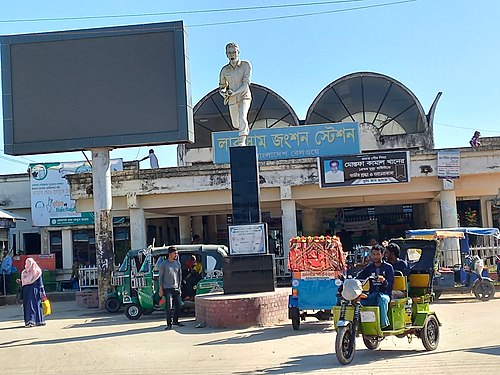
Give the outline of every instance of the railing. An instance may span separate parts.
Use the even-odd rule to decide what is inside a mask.
[[[288,270],[287,265],[288,260],[286,257],[276,256],[275,257],[275,261],[276,277],[279,278],[290,277],[291,275],[290,271]]]
[[[494,266],[496,263],[496,255],[500,255],[500,246],[496,245],[498,246],[486,246],[488,247],[483,246],[471,247],[470,250],[470,254],[474,256],[475,255],[479,256],[480,259],[483,259],[485,267],[489,267]]]
[[[78,269],[79,277],[79,286],[80,290],[84,288],[97,288],[98,286],[97,271],[97,267],[95,266],[83,266]]]

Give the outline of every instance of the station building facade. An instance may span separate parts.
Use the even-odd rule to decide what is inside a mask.
[[[300,130],[309,125],[349,123],[358,123],[360,152],[367,155],[385,152],[405,151],[409,154],[408,169],[409,181],[404,183],[355,185],[321,188],[317,158],[312,155],[289,159],[259,161],[260,197],[262,220],[268,223],[273,250],[277,254],[279,272],[287,273],[286,257],[289,239],[297,235],[341,234],[347,248],[366,243],[372,238],[381,239],[403,236],[406,229],[430,227],[483,226],[499,227],[500,139],[487,137],[480,148],[465,147],[445,150],[455,152],[460,158],[459,179],[438,179],[438,156],[443,150],[434,149],[433,120],[440,93],[426,112],[415,95],[401,83],[390,77],[373,72],[358,72],[339,78],[325,87],[313,101],[304,120],[299,120],[293,109],[281,96],[264,86],[251,84],[253,98],[248,118],[251,130],[276,131],[281,128]],[[142,170],[132,163],[122,171],[112,173],[113,216],[126,218],[115,231],[115,248],[141,248],[155,240],[156,244],[189,243],[195,233],[199,235],[204,243],[227,243],[227,225],[231,223],[232,212],[230,167],[228,163],[214,164],[215,148],[213,134],[232,130],[229,112],[215,88],[199,101],[194,109],[195,143],[178,146],[178,167]],[[75,255],[75,246],[80,246],[86,234],[88,248],[91,253],[93,226],[85,227],[46,227],[40,229],[40,252],[45,253],[60,251],[62,268],[71,268]],[[86,173],[67,176],[78,211],[93,211],[92,175]],[[13,176],[20,184],[24,177],[29,184],[28,176]],[[330,157],[337,155],[333,144]],[[21,232],[16,232],[19,248]]]

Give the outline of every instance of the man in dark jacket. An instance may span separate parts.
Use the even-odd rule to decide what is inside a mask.
[[[362,304],[365,306],[378,306],[380,310],[381,327],[384,328],[389,325],[388,314],[388,309],[394,281],[394,271],[392,265],[384,261],[383,258],[384,248],[380,245],[376,245],[372,247],[370,256],[372,261],[362,270],[357,274],[356,279],[366,279],[371,276],[369,293],[368,298],[362,300]]]
[[[410,269],[406,261],[399,258],[400,252],[400,246],[395,243],[389,243],[386,248],[385,253],[385,257],[388,263],[390,263],[393,267],[394,271],[400,271],[403,276],[409,277]]]

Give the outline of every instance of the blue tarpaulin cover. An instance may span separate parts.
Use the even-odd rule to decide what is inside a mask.
[[[445,233],[449,233],[454,232],[464,234],[468,234],[484,236],[493,236],[500,239],[500,230],[497,228],[491,228],[469,227],[460,227],[456,228],[442,228],[428,229],[406,230],[406,237],[431,236],[440,237],[440,232]]]

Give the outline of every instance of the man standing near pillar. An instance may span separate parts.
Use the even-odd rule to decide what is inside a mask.
[[[224,99],[224,104],[229,106],[230,115],[233,127],[239,130],[239,142],[240,146],[246,146],[246,142],[249,130],[247,115],[250,108],[251,100],[252,99],[250,90],[251,74],[252,67],[250,62],[240,60],[239,55],[239,46],[235,43],[230,43],[226,45],[226,55],[230,62],[222,68],[219,78],[219,92]]]

